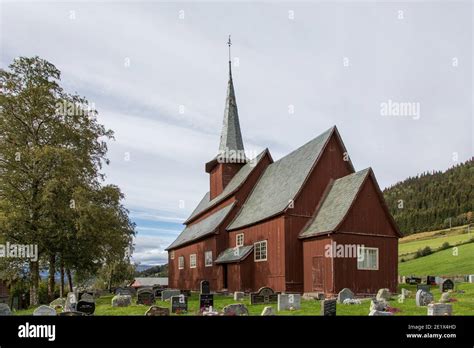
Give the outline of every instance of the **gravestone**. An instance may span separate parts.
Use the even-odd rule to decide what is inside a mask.
[[[34,310],[33,315],[34,316],[56,316],[57,314],[55,309],[49,306],[43,305],[40,306]]]
[[[350,299],[354,298],[354,294],[350,289],[346,288],[344,288],[338,293],[337,300],[338,303],[344,303],[342,302],[346,299]]]
[[[59,316],[86,316],[86,314],[81,312],[74,311],[71,311],[67,312],[62,312],[57,315]]]
[[[212,306],[207,309],[209,310],[204,310],[202,313],[203,316],[219,316],[219,312],[215,311]]]
[[[76,311],[84,313],[88,315],[92,315],[95,311],[95,304],[93,301],[83,300],[79,300],[76,306]]]
[[[441,295],[440,301],[438,302],[443,303],[449,303],[450,301],[450,292],[443,292]]]
[[[436,277],[434,276],[427,276],[427,280],[426,284],[429,285],[436,285]]]
[[[412,292],[407,289],[403,288],[401,290],[401,296],[402,294],[403,298],[406,298],[410,296],[411,293]]]
[[[12,313],[10,307],[6,304],[4,303],[0,303],[0,316],[10,316]]]
[[[452,314],[452,304],[444,303],[434,303],[428,305],[427,314],[429,316],[451,316]]]
[[[384,289],[379,289],[376,296],[376,300],[379,301],[383,300],[388,301],[390,300],[391,296],[390,290],[386,288],[382,288]]]
[[[171,309],[172,313],[176,313],[187,312],[188,308],[188,298],[184,295],[180,295],[171,297]]]
[[[277,309],[278,311],[289,310],[297,310],[301,309],[301,295],[299,294],[278,294],[277,300],[278,304],[277,305]]]
[[[372,310],[379,311],[385,311],[388,305],[388,303],[384,300],[380,300],[372,299],[371,302],[370,307],[370,311],[374,311]]]
[[[417,290],[422,290],[426,292],[430,292],[431,288],[431,286],[429,285],[421,284],[417,284]]]
[[[72,292],[69,292],[67,295],[66,302],[64,307],[64,311],[67,312],[72,311],[76,311],[77,301],[76,294]]]
[[[474,283],[474,275],[469,275],[468,278],[468,282],[470,283]]]
[[[274,310],[272,306],[266,306],[262,311],[261,316],[274,316],[275,314]]]
[[[438,285],[442,283],[443,279],[441,277],[437,276],[436,275],[435,280],[436,284]]]
[[[153,289],[155,299],[160,298],[161,300],[162,291],[164,290],[162,286],[160,285],[156,285],[158,286],[154,286]]]
[[[170,315],[170,311],[169,308],[162,307],[156,306],[152,306],[146,311],[145,316],[168,316]]]
[[[244,304],[230,304],[224,307],[223,310],[223,314],[226,316],[248,316],[249,314],[248,310]]]
[[[66,299],[64,298],[57,298],[50,303],[50,307],[55,308],[57,307],[55,306],[60,306],[64,308],[66,303]]]
[[[251,303],[252,305],[257,304],[262,304],[273,303],[277,302],[278,295],[271,288],[267,287],[263,287],[259,289],[257,293],[251,293],[250,296]]]
[[[421,290],[418,290],[416,293],[416,305],[419,306],[426,306],[432,302],[433,301],[433,297],[432,293]]]
[[[243,292],[234,292],[234,301],[240,301],[244,299],[245,295],[245,293]]]
[[[137,304],[141,304],[150,306],[154,304],[155,302],[154,292],[153,292],[152,288],[141,288],[137,293]]]
[[[199,296],[200,306],[201,307],[199,307],[201,311],[210,307],[213,307],[214,303],[214,295],[212,294],[200,294]]]
[[[343,301],[343,304],[348,305],[359,305],[363,302],[359,299],[350,299],[348,298]]]
[[[182,293],[181,292],[180,290],[172,289],[162,290],[162,295],[161,297],[162,301],[168,300],[172,297],[174,296],[178,296]]]
[[[416,284],[420,284],[421,282],[421,278],[417,277],[410,277],[406,278],[406,283],[409,284],[413,285]]]
[[[369,316],[393,316],[393,313],[389,312],[373,310],[371,310],[369,314]]]
[[[321,303],[321,316],[336,316],[336,306],[337,300],[335,299],[329,299],[325,300],[322,300]]]
[[[132,304],[132,297],[129,295],[117,295],[113,297],[111,303],[112,307],[127,307]]]
[[[203,294],[210,294],[210,285],[209,281],[205,280],[202,280],[200,283],[200,293]]]
[[[440,292],[445,292],[449,290],[454,290],[454,282],[450,279],[446,279],[442,281],[440,285]]]

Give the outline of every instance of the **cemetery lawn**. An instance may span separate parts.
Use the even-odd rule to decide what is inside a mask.
[[[111,306],[112,295],[107,295],[96,300],[96,308],[95,315],[110,316],[143,316],[149,306],[136,305],[136,298],[134,298],[132,306],[119,308]],[[453,293],[451,296],[458,300],[453,303],[453,315],[474,315],[474,284],[464,283],[456,284],[456,290],[464,290],[466,293]],[[404,303],[399,303],[396,296],[390,302],[390,306],[398,308],[402,311],[394,314],[400,316],[427,315],[427,307],[416,307],[415,300],[416,286],[404,284],[400,286],[411,291],[410,297],[405,300]],[[221,310],[226,305],[234,303],[242,303],[246,305],[251,315],[260,315],[265,305],[250,305],[248,296],[242,301],[234,301],[232,296],[216,295],[214,297],[214,309]],[[337,304],[337,315],[367,316],[369,312],[370,300],[364,299],[360,305],[351,305]],[[301,306],[301,310],[293,311],[286,311],[278,312],[278,315],[297,315],[301,316],[308,315],[320,315],[320,301],[312,300],[302,300]],[[199,297],[197,293],[193,293],[188,302],[189,311],[186,315],[195,315],[198,313]],[[436,301],[440,298],[440,292],[438,287],[432,287],[432,292]],[[34,309],[16,311],[16,315],[31,315]],[[156,305],[169,308],[170,302],[156,301]],[[277,306],[276,303],[271,304],[276,313]]]
[[[404,276],[417,275],[451,275],[474,274],[474,243],[468,243],[457,247],[457,256],[453,255],[453,249],[451,248],[441,251],[436,252],[430,255],[399,263],[399,274]]]

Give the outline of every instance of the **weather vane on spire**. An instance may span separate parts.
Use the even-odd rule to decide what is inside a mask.
[[[231,46],[232,44],[231,39],[231,35],[229,34],[228,42],[227,42],[229,49],[229,62],[231,62]]]

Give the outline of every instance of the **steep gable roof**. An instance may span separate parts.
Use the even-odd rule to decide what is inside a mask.
[[[253,245],[246,245],[248,246],[243,246],[236,248],[229,248],[223,251],[218,257],[215,261],[216,264],[227,263],[232,263],[241,261],[247,257],[252,251],[253,249]]]
[[[299,192],[331,136],[336,129],[332,127],[317,137],[286,156],[268,166],[236,217],[228,227],[229,230],[235,229],[249,225],[280,213],[286,209],[290,201],[294,199]]]
[[[196,240],[208,235],[214,233],[222,222],[234,207],[235,203],[231,203],[233,204],[228,205],[202,220],[194,224],[188,225],[181,233],[176,239],[166,250],[169,250]]]
[[[214,199],[210,200],[210,194],[208,191],[203,197],[200,202],[188,218],[184,223],[186,224],[205,211],[222,201],[236,191],[246,180],[253,170],[259,163],[266,153],[270,153],[267,148],[258,155],[243,166],[235,175],[229,183],[224,189],[222,193],[215,197]]]
[[[357,195],[371,168],[367,168],[358,172],[347,175],[334,181],[320,208],[316,213],[316,215],[312,222],[300,233],[300,239],[335,230],[345,217]]]

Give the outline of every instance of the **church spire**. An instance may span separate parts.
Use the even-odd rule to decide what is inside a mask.
[[[227,43],[229,48],[229,76],[225,106],[224,115],[223,126],[221,134],[219,150],[219,155],[227,154],[231,151],[240,151],[237,153],[244,154],[244,149],[239,120],[234,88],[233,84],[231,66],[231,38],[229,34],[229,38]]]

